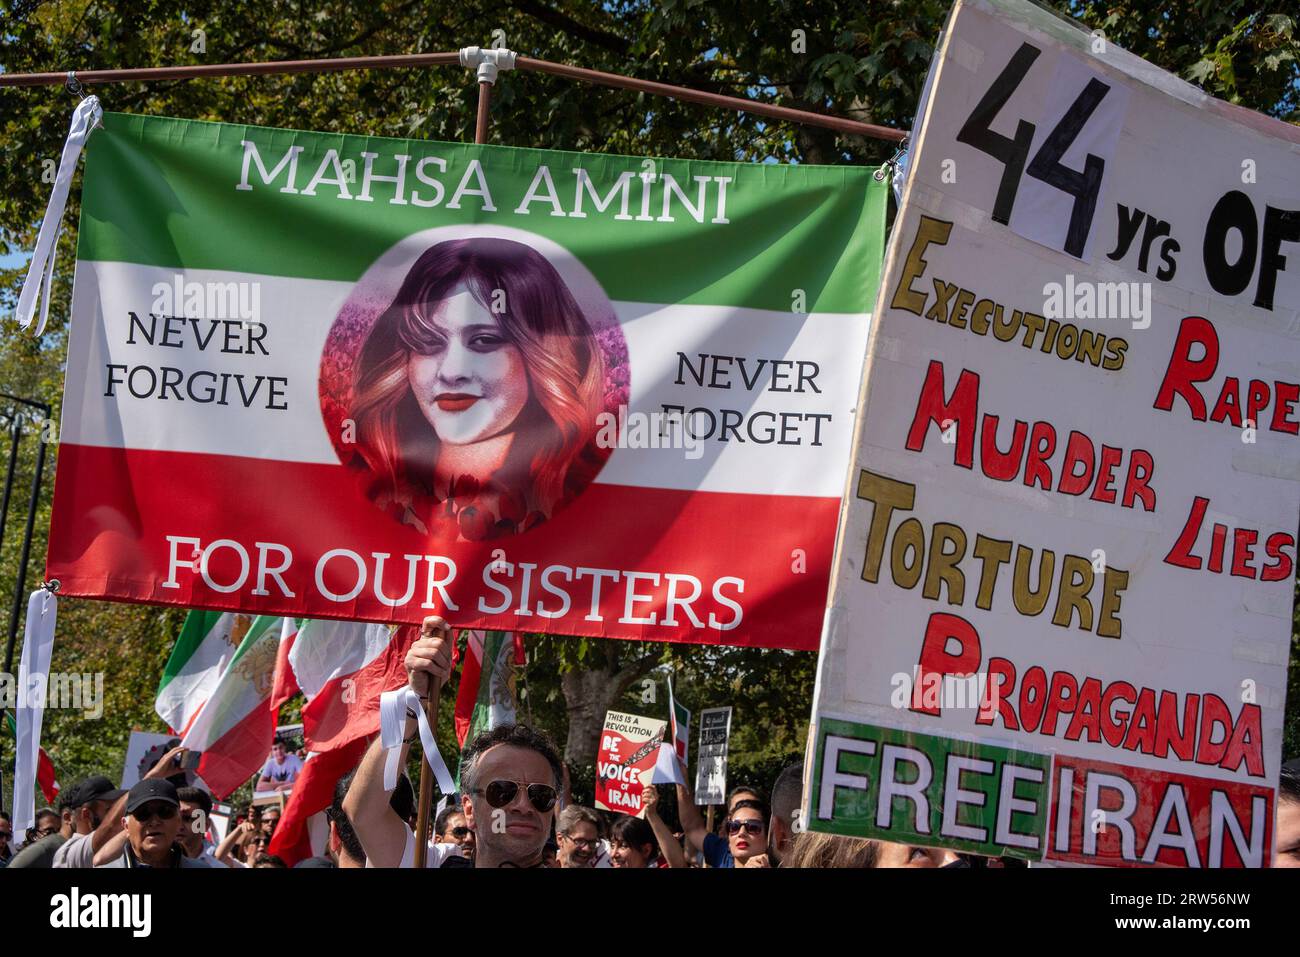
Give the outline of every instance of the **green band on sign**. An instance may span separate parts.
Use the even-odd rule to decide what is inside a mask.
[[[985,856],[1010,856],[1038,860],[1043,857],[1049,799],[1050,757],[1041,754],[833,719],[822,719],[817,726],[811,794],[806,802],[804,820],[811,831],[954,849]]]

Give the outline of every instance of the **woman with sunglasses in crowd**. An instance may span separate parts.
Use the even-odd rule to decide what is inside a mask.
[[[744,867],[751,858],[759,858],[767,853],[769,809],[766,803],[759,798],[735,800],[722,828],[723,836],[709,833],[689,788],[679,783],[677,789],[679,817],[684,831],[691,845],[701,850],[707,866],[718,868]],[[671,866],[681,866],[671,861]]]

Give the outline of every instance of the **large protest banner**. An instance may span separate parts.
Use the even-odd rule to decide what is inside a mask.
[[[69,595],[316,617],[415,622],[435,610],[459,626],[585,635],[816,648],[869,317],[881,267],[887,187],[869,169],[663,160],[337,135],[107,113],[87,149],[64,413],[48,569]]]
[[[609,711],[606,716],[598,750],[594,805],[600,809],[641,816],[643,787],[652,783],[661,744],[664,740],[667,722],[625,713]]]
[[[861,410],[823,637],[805,803],[809,829],[1061,862],[1116,865],[1261,866],[1270,862],[1293,600],[1300,473],[1300,169],[1295,162],[1300,130],[1221,102],[1027,2],[959,2],[938,52],[869,342]]]

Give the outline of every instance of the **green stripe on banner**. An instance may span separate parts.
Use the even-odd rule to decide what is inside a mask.
[[[1036,860],[1043,858],[1049,801],[1050,757],[1036,753],[834,719],[823,719],[817,724],[812,785],[804,817],[809,830],[896,842],[942,847],[988,856],[1011,856]]]
[[[110,113],[87,145],[78,258],[192,269],[198,268],[353,282],[392,244],[413,232],[448,225],[489,224],[530,230],[561,244],[580,258],[613,300],[748,307],[789,311],[862,313],[872,309],[880,270],[888,188],[869,168],[737,163],[643,158],[321,133]],[[397,184],[371,179],[368,202],[357,198],[365,186],[366,153],[374,153],[372,176],[396,176],[404,154],[403,205],[393,204]],[[239,189],[246,159],[242,141],[252,142],[267,173],[289,158],[268,186],[250,158],[247,189]],[[582,187],[584,217],[575,217],[579,179],[574,169],[585,169],[592,190]],[[494,212],[477,193],[457,193],[462,181],[469,190],[487,184]],[[555,193],[536,176],[543,165],[549,170]],[[628,202],[626,219],[615,219],[622,209],[624,172]],[[517,213],[531,189],[539,198]],[[592,195],[612,202],[599,213]],[[847,251],[838,259],[825,254],[838,248]],[[633,250],[640,268],[627,268]],[[482,184],[475,173],[474,161],[481,163]],[[419,170],[440,187],[420,181]]]

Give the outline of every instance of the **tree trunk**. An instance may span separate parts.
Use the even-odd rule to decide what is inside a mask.
[[[615,669],[606,666],[598,669],[569,671],[561,676],[561,685],[566,701],[568,716],[568,729],[564,752],[565,762],[575,766],[594,763],[597,755],[598,741],[606,712],[618,695]]]
[[[564,752],[564,761],[574,766],[595,764],[605,714],[631,684],[649,671],[659,659],[660,650],[652,646],[650,651],[625,661],[620,659],[619,642],[609,639],[590,639],[594,645],[587,665],[561,674],[561,686],[565,699],[568,718],[568,729]]]

